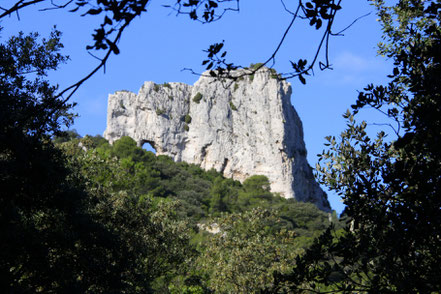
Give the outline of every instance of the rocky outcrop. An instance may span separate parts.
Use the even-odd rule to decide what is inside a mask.
[[[176,161],[184,161],[199,165],[205,169],[215,168],[226,176],[242,181],[252,175],[258,174],[267,176],[271,183],[271,190],[287,198],[293,197],[300,201],[312,202],[324,210],[330,210],[326,195],[315,181],[310,167],[306,160],[306,151],[303,139],[302,124],[290,101],[291,95],[290,83],[273,78],[270,70],[264,68],[252,76],[247,76],[227,87],[220,82],[208,77],[202,77],[192,86],[180,83],[168,83],[161,85],[146,81],[137,94],[125,90],[109,95],[108,105],[107,128],[103,136],[111,143],[123,136],[130,136],[142,146],[146,141],[155,148],[158,154],[168,155]]]

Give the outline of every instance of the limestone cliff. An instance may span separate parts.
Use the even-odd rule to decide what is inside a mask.
[[[271,183],[271,190],[287,198],[293,197],[300,201],[312,202],[324,210],[330,210],[326,195],[315,181],[311,169],[306,160],[306,150],[304,145],[302,124],[290,101],[291,95],[291,88],[289,83],[272,78],[269,69],[262,69],[253,76],[248,76],[226,88],[222,83],[207,77],[202,77],[192,86],[180,83],[168,83],[159,85],[146,81],[137,94],[125,90],[109,95],[108,105],[107,128],[104,135],[111,143],[123,136],[130,136],[141,145],[148,142],[155,148],[158,154],[165,154],[177,161],[184,161],[199,165],[205,169],[215,168],[226,176],[242,181],[252,175],[258,174],[267,176]]]

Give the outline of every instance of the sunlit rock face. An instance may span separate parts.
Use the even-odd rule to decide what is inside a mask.
[[[307,162],[301,121],[291,103],[291,87],[289,83],[273,78],[270,70],[263,68],[252,76],[246,76],[228,87],[219,81],[203,76],[192,86],[180,83],[170,83],[159,85],[146,81],[137,94],[125,90],[109,95],[108,105],[107,128],[103,136],[112,143],[123,136],[131,136],[140,146],[147,142],[155,148],[158,154],[168,155],[176,161],[183,161],[196,164],[207,170],[213,168],[223,173],[224,176],[243,181],[249,176],[258,174],[267,176],[271,183],[271,190],[286,198],[294,198],[300,201],[315,203],[320,209],[328,211],[329,205],[326,195],[314,179],[311,168]]]

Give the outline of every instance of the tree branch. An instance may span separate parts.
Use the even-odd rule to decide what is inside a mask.
[[[62,5],[58,5],[53,2],[53,0],[51,0],[51,4],[54,6],[52,7],[40,9],[40,11],[45,11],[58,9],[62,9],[66,7],[73,2],[73,0],[69,0],[69,1]]]
[[[331,33],[331,35],[336,36],[341,36],[343,32],[344,32],[354,25],[355,23],[361,19],[370,15],[372,13],[370,12],[368,13],[363,15],[357,18],[350,24],[340,31],[336,33]]]
[[[33,0],[28,2],[24,2],[24,0],[21,0],[17,2],[10,8],[9,9],[1,8],[1,9],[5,11],[1,14],[0,15],[0,19],[11,14],[11,13],[16,12],[18,13],[19,10],[30,5],[38,3],[45,1],[46,0]]]

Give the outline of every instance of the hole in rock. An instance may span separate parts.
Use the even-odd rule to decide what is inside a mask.
[[[154,153],[155,155],[156,153],[156,149],[154,147],[154,143],[152,142],[145,141],[142,145],[142,147],[143,149]]]

